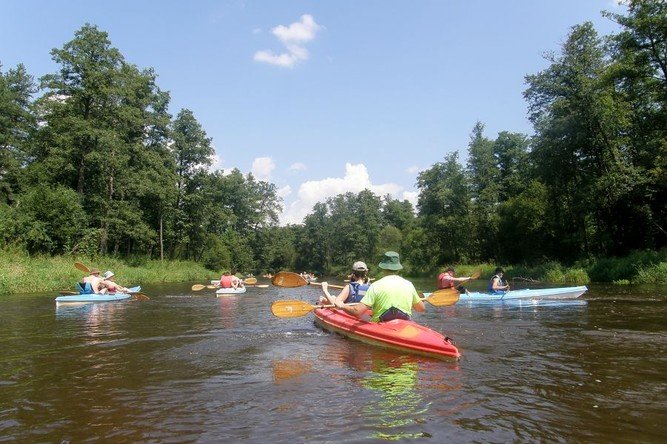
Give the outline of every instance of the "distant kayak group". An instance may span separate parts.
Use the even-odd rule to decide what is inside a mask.
[[[410,281],[397,274],[402,267],[398,253],[387,250],[378,266],[384,273],[383,277],[374,282],[368,277],[369,267],[362,261],[355,261],[346,285],[334,285],[327,282],[315,282],[317,278],[309,273],[280,272],[271,276],[271,283],[276,286],[290,288],[312,285],[319,286],[323,293],[314,304],[299,300],[280,300],[272,302],[271,311],[275,316],[283,318],[303,316],[311,312],[315,313],[315,323],[322,328],[364,342],[406,352],[439,358],[460,358],[460,353],[452,339],[413,321],[413,311],[425,312],[425,302],[436,307],[449,306],[461,302],[497,302],[526,299],[568,299],[580,297],[587,290],[586,286],[537,289],[510,290],[509,282],[503,280],[504,271],[497,267],[487,286],[487,292],[470,292],[462,283],[481,277],[479,271],[468,276],[456,277],[454,267],[448,267],[438,277],[438,289],[431,293],[419,294]],[[96,268],[91,269],[80,263],[75,263],[76,268],[88,274],[76,284],[77,292],[62,292],[56,299],[56,303],[73,302],[106,302],[126,300],[131,298],[145,300],[150,299],[141,293],[139,286],[127,288],[116,283],[113,271],[109,270],[103,274]],[[209,284],[196,284],[191,287],[193,291],[214,289],[217,296],[244,294],[248,287],[268,288],[267,284],[259,284],[253,276],[243,279],[226,270],[218,280],[211,280]],[[335,296],[329,294],[329,288],[342,290]]]

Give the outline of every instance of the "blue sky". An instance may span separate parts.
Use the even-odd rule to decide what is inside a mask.
[[[316,202],[343,192],[367,189],[416,202],[416,175],[456,150],[464,162],[470,133],[477,120],[486,124],[485,136],[494,139],[500,130],[532,134],[523,97],[524,77],[548,67],[543,55],[550,51],[559,52],[572,26],[591,20],[601,36],[617,31],[616,25],[600,15],[601,10],[624,12],[613,0],[432,0],[188,1],[70,1],[0,0],[0,60],[4,71],[22,62],[35,78],[58,70],[49,52],[64,45],[85,22],[99,26],[130,63],[157,71],[159,88],[171,92],[171,114],[188,107],[214,142],[217,169],[237,168],[276,185],[284,199],[283,223],[299,223]]]

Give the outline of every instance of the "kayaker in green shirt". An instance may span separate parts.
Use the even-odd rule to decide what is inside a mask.
[[[411,319],[412,309],[422,313],[426,310],[424,304],[420,299],[414,286],[411,282],[395,274],[403,268],[400,262],[398,253],[388,250],[378,266],[389,274],[372,284],[358,305],[346,305],[339,300],[335,300],[335,307],[359,318],[370,308],[373,312],[371,322],[383,322],[395,319]]]

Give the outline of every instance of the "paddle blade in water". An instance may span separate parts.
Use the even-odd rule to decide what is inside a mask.
[[[199,291],[205,289],[203,288],[207,288],[207,286],[202,284],[196,284],[191,287],[192,292],[193,291]]]
[[[244,283],[250,285],[256,284],[257,283],[257,279],[253,277],[252,277],[244,280]]]
[[[133,294],[132,295],[133,299],[139,301],[147,301],[151,299],[146,295],[142,293],[135,293]]]
[[[271,308],[272,314],[277,317],[285,318],[300,317],[309,313],[318,306],[299,300],[279,300],[272,303]]]
[[[290,272],[285,272],[281,271],[274,276],[272,280],[273,285],[282,287],[291,288],[299,287],[304,286],[309,284],[303,277],[296,273]]]
[[[90,269],[82,263],[78,262],[76,262],[75,261],[74,266],[81,271],[88,274],[90,273]]]
[[[459,301],[460,295],[457,289],[442,289],[431,293],[429,297],[425,299],[429,304],[436,306],[447,306],[456,304]]]

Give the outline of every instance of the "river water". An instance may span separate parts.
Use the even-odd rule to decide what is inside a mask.
[[[441,361],[377,348],[322,331],[313,324],[313,314],[284,320],[270,315],[270,302],[280,299],[302,299],[313,303],[319,291],[316,287],[249,289],[246,294],[216,298],[211,291],[191,292],[191,283],[143,287],[151,301],[56,306],[53,293],[0,296],[0,442],[288,442],[377,442],[402,439],[431,442],[664,442],[667,438],[667,295],[664,288],[643,288],[593,285],[581,299],[555,304],[427,306],[427,313],[416,315],[416,320],[453,338],[463,355],[459,361]],[[419,290],[429,290],[428,282],[415,281]]]

